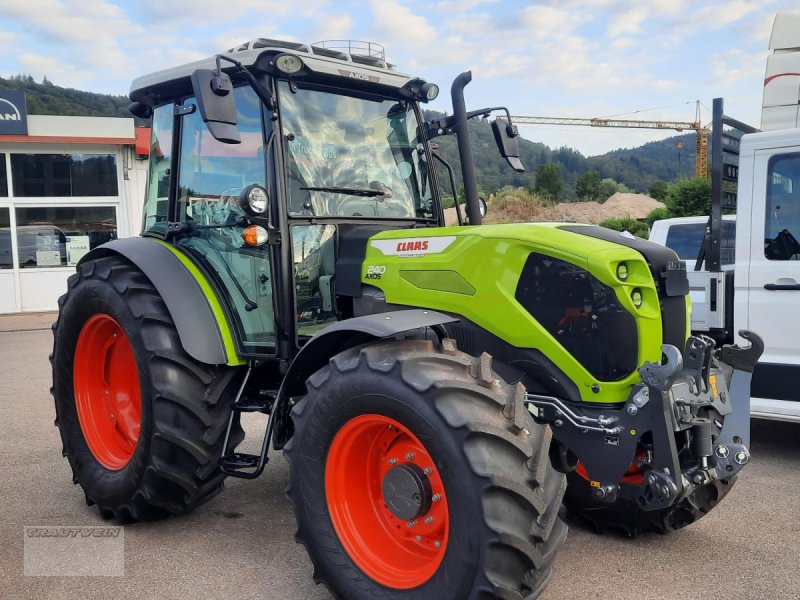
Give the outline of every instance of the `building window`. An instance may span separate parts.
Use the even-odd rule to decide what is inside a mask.
[[[765,233],[765,257],[771,260],[800,260],[800,154],[777,155],[770,159],[766,208]]]
[[[118,196],[116,163],[115,156],[111,154],[11,154],[11,166],[14,195],[18,197],[75,197],[98,196]]]
[[[19,267],[24,268],[75,266],[82,256],[95,247],[117,238],[116,211],[114,207],[15,207]]]
[[[13,267],[11,238],[10,219],[10,212],[8,208],[0,208],[0,269],[9,269]]]
[[[5,154],[0,153],[0,197],[7,197],[8,195],[7,170],[6,165]]]

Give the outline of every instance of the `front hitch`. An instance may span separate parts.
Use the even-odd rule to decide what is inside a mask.
[[[763,340],[753,332],[743,331],[739,334],[751,343],[749,347],[726,346],[715,351],[713,339],[691,336],[683,353],[670,344],[662,347],[664,359],[661,363],[645,363],[639,370],[642,382],[634,386],[623,406],[599,408],[595,405],[578,404],[547,396],[526,393],[528,408],[538,420],[551,424],[555,441],[561,451],[558,455],[576,457],[588,478],[596,499],[611,503],[622,497],[632,501],[644,510],[652,510],[672,505],[701,486],[713,481],[733,477],[749,460],[749,398],[752,369],[763,351]],[[635,466],[641,475],[638,480],[625,475]],[[695,460],[686,461],[687,449]],[[572,465],[561,465],[562,469],[576,466],[574,460]]]

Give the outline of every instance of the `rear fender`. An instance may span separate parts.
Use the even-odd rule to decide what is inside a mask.
[[[122,256],[139,268],[154,286],[165,303],[176,329],[183,348],[192,358],[207,364],[225,364],[232,366],[244,364],[237,356],[232,334],[219,300],[203,274],[180,251],[163,242],[150,238],[135,237],[116,240],[97,247],[82,258],[78,265],[107,256],[114,255]]]

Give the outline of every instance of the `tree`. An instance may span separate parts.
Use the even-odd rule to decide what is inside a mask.
[[[709,178],[701,177],[695,177],[691,179],[683,179],[669,185],[666,200],[667,208],[672,216],[677,217],[701,215],[708,215],[711,207],[711,182]]]
[[[557,199],[562,189],[562,183],[559,166],[553,163],[547,163],[539,166],[536,173],[535,186],[534,191],[539,194],[550,198],[554,201]]]
[[[622,190],[619,188],[623,187],[611,178],[605,178],[600,182],[598,199],[600,202],[604,202],[614,194]]]
[[[601,180],[599,172],[595,170],[591,170],[580,176],[576,182],[575,188],[578,198],[582,200],[595,200],[599,198],[601,194]]]
[[[669,218],[671,216],[669,212],[666,208],[656,208],[649,213],[645,219],[645,220],[649,227],[652,227],[655,221]]]
[[[624,218],[617,218],[607,219],[601,222],[600,226],[605,227],[619,231],[627,231],[636,236],[647,239],[649,232],[649,226],[645,223],[629,217]]]
[[[663,202],[666,199],[668,191],[668,187],[667,183],[661,180],[657,180],[650,185],[649,192],[649,196],[656,200]]]

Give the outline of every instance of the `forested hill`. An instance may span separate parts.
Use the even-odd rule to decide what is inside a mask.
[[[677,177],[678,161],[677,141],[684,141],[681,153],[681,175],[691,176],[694,170],[695,142],[693,134],[682,135],[630,149],[616,150],[600,156],[586,157],[577,151],[566,147],[553,149],[536,142],[520,139],[521,159],[526,168],[526,173],[514,173],[498,154],[489,123],[476,120],[471,122],[478,183],[484,191],[490,192],[506,185],[534,187],[536,169],[542,164],[551,163],[558,165],[564,186],[560,197],[567,200],[576,199],[575,183],[580,176],[588,171],[597,170],[602,178],[610,178],[636,191],[646,192],[652,183],[658,180],[672,181]],[[0,89],[12,89],[26,92],[28,114],[41,114],[128,117],[129,98],[121,95],[110,95],[59,87],[45,79],[40,84],[27,75],[18,75],[5,79],[0,77]],[[449,136],[435,139],[440,146],[440,153],[455,167],[460,179],[460,168],[454,139]],[[625,129],[618,129],[620,146],[625,146]],[[426,117],[442,116],[427,110]]]
[[[26,93],[27,110],[29,114],[50,115],[93,116],[131,117],[128,108],[130,101],[126,96],[118,95],[110,95],[60,87],[52,84],[45,78],[42,83],[36,83],[30,75],[19,75],[5,79],[0,77],[0,89],[20,90]]]
[[[634,148],[616,150],[599,156],[587,157],[573,149],[565,147],[555,149],[523,138],[519,139],[521,161],[526,168],[525,173],[515,173],[506,164],[497,151],[490,125],[487,121],[477,121],[470,122],[476,165],[477,180],[484,191],[490,192],[505,185],[533,187],[535,183],[535,173],[540,165],[550,163],[558,165],[564,186],[560,198],[567,200],[576,200],[575,183],[579,177],[590,170],[598,171],[602,179],[610,178],[634,191],[646,193],[654,182],[659,180],[670,181],[678,178],[678,142],[683,141],[680,159],[680,175],[690,177],[694,174],[695,148],[695,134],[680,135]],[[451,136],[434,139],[440,146],[439,152],[451,163],[459,163],[455,141]],[[626,130],[619,129],[620,144],[624,145]],[[442,115],[428,111],[425,118],[434,118]]]

